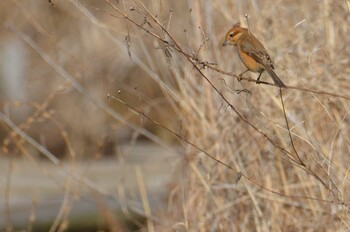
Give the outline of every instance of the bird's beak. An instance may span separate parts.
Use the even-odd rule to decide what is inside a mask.
[[[227,40],[226,39],[222,45],[223,46],[229,45],[228,44]]]

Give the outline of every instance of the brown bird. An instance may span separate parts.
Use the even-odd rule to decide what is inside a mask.
[[[260,78],[263,72],[266,70],[273,80],[276,85],[283,88],[286,88],[286,86],[280,79],[274,71],[273,61],[260,41],[257,40],[255,36],[249,32],[246,28],[241,27],[237,24],[227,32],[223,46],[230,45],[235,45],[237,48],[239,56],[241,60],[248,69],[238,76],[241,76],[248,71],[256,72],[260,74],[256,82],[260,84]]]

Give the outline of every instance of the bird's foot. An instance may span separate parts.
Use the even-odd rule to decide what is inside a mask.
[[[261,84],[260,78],[262,74],[262,72],[261,72],[258,77],[256,81],[256,84]]]
[[[240,83],[243,79],[243,76],[244,72],[242,73],[237,76],[237,79]]]

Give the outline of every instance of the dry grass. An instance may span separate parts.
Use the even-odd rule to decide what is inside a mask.
[[[348,170],[350,166],[349,93],[350,55],[350,13],[346,1],[269,1],[107,1],[53,1],[54,7],[44,1],[13,1],[0,2],[2,19],[6,25],[1,43],[16,40],[26,47],[28,65],[23,99],[5,100],[4,109],[17,110],[24,106],[32,108],[17,119],[21,128],[39,139],[44,134],[46,146],[57,152],[56,147],[64,146],[68,157],[101,155],[101,147],[107,146],[104,141],[111,134],[121,136],[127,125],[135,131],[127,135],[127,140],[142,135],[157,143],[175,143],[185,147],[186,180],[171,191],[167,215],[155,215],[161,222],[147,224],[150,231],[350,231]],[[275,61],[278,74],[290,89],[282,90],[268,84],[255,85],[256,74],[247,74],[243,81],[238,82],[235,75],[245,71],[234,49],[221,46],[224,34],[234,22],[248,23],[243,16],[248,13],[250,30],[263,41]],[[23,143],[2,123],[5,152],[11,144],[23,154]],[[265,73],[261,79],[271,82]],[[111,97],[110,101],[105,100],[108,92]],[[59,142],[53,138],[62,138]]]

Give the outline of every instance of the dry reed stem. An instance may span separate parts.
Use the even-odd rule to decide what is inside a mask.
[[[151,229],[155,231],[173,228],[183,228],[189,231],[226,230],[246,231],[343,230],[349,229],[348,192],[350,188],[348,183],[349,161],[346,155],[350,152],[349,145],[348,113],[350,96],[345,93],[348,85],[345,81],[349,72],[346,66],[347,59],[338,41],[347,42],[342,24],[348,21],[345,17],[340,21],[345,9],[349,12],[349,1],[339,2],[324,0],[322,5],[304,1],[296,7],[291,1],[282,1],[280,6],[269,10],[258,1],[236,1],[240,5],[227,1],[208,3],[194,2],[176,3],[136,1],[124,1],[114,2],[107,0],[108,9],[89,7],[89,3],[79,3],[75,1],[67,3],[94,27],[98,28],[103,36],[110,39],[111,45],[119,48],[125,59],[130,59],[158,85],[180,121],[175,127],[158,121],[151,114],[157,104],[150,100],[138,105],[123,99],[130,91],[117,96],[110,94],[111,102],[117,102],[131,110],[126,114],[117,116],[102,104],[91,97],[91,93],[76,83],[71,75],[49,56],[47,52],[20,30],[15,32],[59,74],[68,80],[81,93],[83,98],[96,104],[100,110],[125,123],[135,114],[142,122],[147,121],[176,139],[186,149],[186,156],[190,169],[182,188],[174,188],[168,215],[163,215],[166,223],[153,223]],[[279,63],[287,67],[283,77],[290,77],[288,88],[278,94],[271,83],[265,82],[258,86],[251,85],[255,78],[246,77],[240,82],[236,81],[239,66],[234,65],[234,73],[225,70],[235,63],[231,51],[219,49],[220,37],[227,29],[220,22],[225,20],[228,28],[235,17],[244,21],[244,11],[249,12],[249,28],[254,34],[261,32],[261,38],[273,51]],[[4,115],[0,115],[9,139],[13,140],[23,154],[29,153],[23,149],[23,140],[31,143],[39,150],[45,151],[20,130]],[[37,33],[48,36],[42,24],[34,17],[16,0],[15,5],[23,10],[26,20],[31,22]],[[164,141],[145,129],[143,134],[164,145]],[[62,126],[60,130],[66,144],[71,143]],[[142,130],[132,123],[131,128],[136,130],[134,142]],[[25,123],[30,126],[39,118],[39,114]],[[141,90],[136,90],[135,98],[143,98]],[[45,113],[48,109],[44,104],[32,108],[39,110],[42,106]],[[125,44],[115,36],[125,35]],[[61,163],[46,154],[56,166]],[[58,128],[61,124],[49,115]],[[114,16],[110,22],[102,16]],[[320,12],[321,18],[311,12]],[[71,154],[74,154],[74,147],[70,146]],[[148,202],[145,195],[142,202]],[[205,156],[215,161],[211,162]]]
[[[147,227],[148,231],[154,231],[154,225],[151,219],[152,217],[152,215],[150,205],[148,199],[147,192],[143,178],[142,171],[140,167],[139,166],[135,166],[135,169],[137,181],[144,209],[146,217],[147,217]]]

